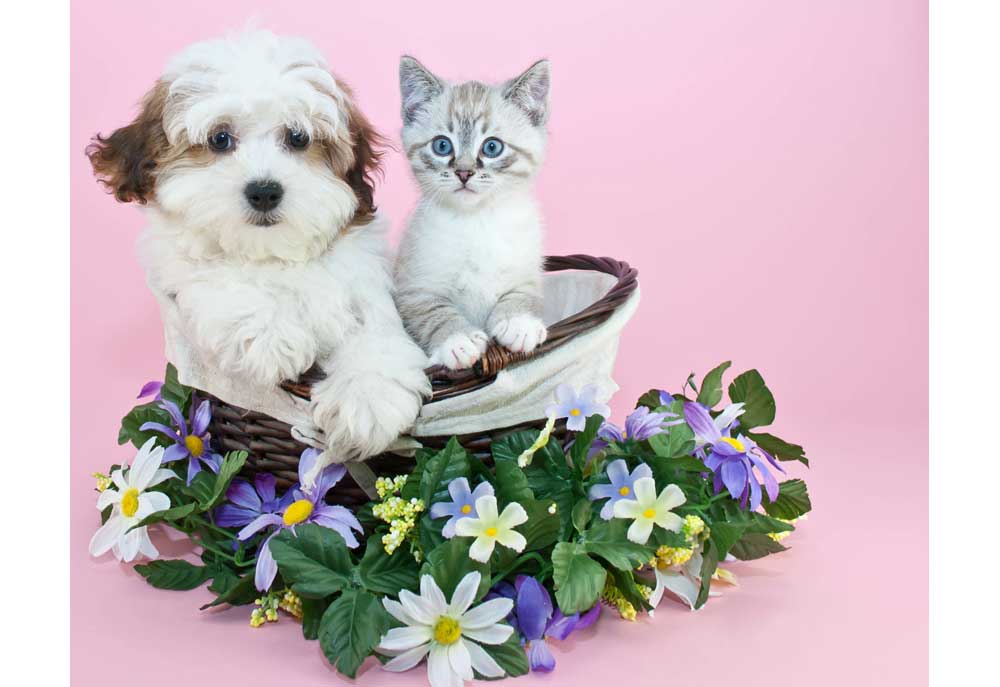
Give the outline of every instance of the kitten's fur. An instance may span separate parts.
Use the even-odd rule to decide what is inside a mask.
[[[546,329],[541,319],[542,223],[531,185],[544,157],[548,111],[549,63],[542,59],[516,78],[495,87],[475,81],[454,85],[439,79],[413,58],[403,56],[400,66],[404,149],[423,194],[402,241],[396,268],[396,303],[408,331],[436,363],[455,369],[468,368],[478,360],[491,338],[512,351],[529,352],[546,340]],[[490,159],[484,152],[484,143],[494,137],[504,144],[499,155]],[[452,149],[448,155],[436,153],[434,139],[447,136]]]

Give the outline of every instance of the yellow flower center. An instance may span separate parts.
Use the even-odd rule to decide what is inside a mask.
[[[121,505],[121,512],[127,517],[133,517],[137,511],[139,506],[139,491],[135,488],[130,488],[122,494]]]
[[[629,487],[627,486],[622,486],[619,490],[619,494],[624,497],[629,495],[631,491]]]
[[[743,444],[739,441],[730,437],[722,437],[721,440],[726,443],[730,445],[739,452],[745,452],[745,448]]]
[[[656,513],[654,509],[652,508],[647,508],[643,513],[643,517],[647,518],[648,519],[652,519],[655,517]]]
[[[434,637],[437,643],[445,645],[453,644],[459,640],[461,636],[461,629],[459,623],[454,619],[442,616],[437,622],[434,628]]]
[[[496,537],[496,536],[498,532],[497,528],[493,527],[488,527],[485,531],[485,535],[488,537]]]
[[[283,521],[286,526],[292,526],[300,523],[304,521],[310,516],[314,508],[312,501],[301,499],[294,502],[287,507],[283,514]]]
[[[569,411],[569,415],[574,416],[572,417],[577,417],[581,415],[581,412],[579,408],[573,408]]]
[[[470,504],[466,504],[462,506],[461,506],[460,510],[462,514],[466,515],[470,514],[472,510],[472,506]]]
[[[203,454],[204,450],[204,442],[200,437],[193,435],[187,435],[184,440],[185,445],[191,455],[197,458]]]

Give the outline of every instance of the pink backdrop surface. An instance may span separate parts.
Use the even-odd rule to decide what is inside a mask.
[[[916,685],[927,681],[927,10],[925,2],[898,0],[691,2],[574,3],[565,10],[542,2],[470,3],[290,3],[198,2],[140,3],[102,1],[76,2],[72,9],[71,183],[72,203],[72,672],[78,686],[139,677],[147,687],[183,684],[337,684],[341,679],[291,620],[251,631],[246,609],[198,613],[210,593],[151,590],[128,566],[88,557],[87,544],[98,523],[91,472],[132,456],[115,443],[119,421],[143,381],[159,377],[165,361],[157,310],[134,258],[133,244],[144,221],[139,210],[117,204],[94,183],[82,152],[90,136],[125,123],[169,56],[192,41],[217,35],[256,14],[262,27],[312,38],[356,92],[362,108],[380,129],[398,139],[397,59],[409,52],[445,76],[501,80],[546,55],[553,63],[550,151],[538,188],[547,220],[549,253],[583,252],[626,259],[640,270],[644,302],[622,337],[616,375],[622,389],[612,404],[618,419],[649,386],[677,389],[691,370],[703,373],[722,359],[761,370],[779,400],[776,433],[806,445],[814,468],[790,470],[808,479],[816,511],[790,539],[788,553],[732,567],[743,583],[695,614],[665,601],[654,618],[626,624],[607,611],[599,624],[557,647],[558,671],[516,684],[696,684]],[[391,153],[377,200],[399,231],[417,195],[401,154]],[[367,664],[358,685],[425,684],[423,670],[398,677]],[[165,556],[183,553],[183,546],[157,538]]]

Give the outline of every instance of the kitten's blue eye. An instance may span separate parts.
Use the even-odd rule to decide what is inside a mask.
[[[496,158],[501,154],[504,148],[503,142],[496,138],[488,138],[483,144],[481,149],[484,156],[490,158]]]
[[[437,136],[432,141],[432,149],[434,153],[440,156],[445,156],[451,154],[453,150],[453,145],[449,138],[442,136]]]

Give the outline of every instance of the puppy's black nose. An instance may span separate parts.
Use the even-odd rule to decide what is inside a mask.
[[[271,180],[257,180],[247,184],[244,191],[247,199],[251,207],[255,210],[262,212],[267,212],[272,210],[279,205],[283,195],[283,188],[278,182]]]

